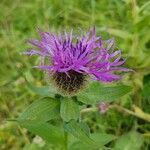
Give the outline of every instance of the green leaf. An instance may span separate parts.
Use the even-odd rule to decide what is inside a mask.
[[[134,131],[132,131],[130,132],[126,134],[125,134],[119,138],[118,139],[115,144],[114,150],[141,150],[141,147],[144,141],[142,135]]]
[[[89,136],[90,136],[90,129],[86,123],[82,122],[79,123],[82,130]]]
[[[91,139],[93,139],[97,144],[98,142],[99,147],[102,147],[100,148],[104,147],[104,145],[110,142],[115,139],[116,139],[116,136],[110,134],[100,133],[93,133],[95,134],[91,134]],[[77,140],[75,141],[74,139],[75,143],[74,141],[69,147],[69,150],[84,150],[89,149],[89,145],[86,144],[81,141],[77,141]],[[90,147],[90,150],[97,150],[97,148],[95,147]]]
[[[18,119],[17,117],[17,121],[22,123],[23,122],[45,122],[52,119],[57,117],[58,115],[59,117],[59,111],[60,105],[58,100],[48,97],[44,98],[43,98],[39,100],[34,101],[32,104],[28,106],[25,110],[19,117]]]
[[[54,94],[58,94],[57,93],[54,87],[47,86],[37,87],[34,86],[27,81],[27,85],[30,90],[35,93],[42,96],[48,96],[53,97],[56,95]]]
[[[103,146],[113,140],[117,138],[117,137],[111,134],[101,133],[93,133],[95,134],[91,134],[91,138],[102,146]]]
[[[69,150],[89,150],[90,147],[90,150],[95,150],[98,148],[92,147],[90,146],[89,148],[89,145],[82,143],[84,142],[78,141],[76,142],[74,142],[69,148]]]
[[[60,114],[63,120],[67,122],[71,120],[72,119],[77,120],[79,117],[79,108],[77,104],[73,99],[69,98],[65,97],[67,98],[63,98],[61,101]]]
[[[62,130],[61,129],[46,122],[42,123],[24,123],[26,122],[19,124],[27,129],[31,132],[37,135],[38,135],[44,140],[49,143],[53,143],[55,145],[62,145],[64,142],[64,135]]]
[[[96,143],[92,140],[87,132],[84,131],[88,129],[85,129],[85,126],[84,128],[82,123],[77,123],[76,121],[72,120],[68,123],[66,123],[64,127],[66,131],[67,132],[71,134],[78,139],[90,147],[94,147],[95,148],[99,147],[97,143]]]
[[[89,87],[77,95],[79,101],[80,101],[87,104],[97,104],[95,103],[103,101],[108,102],[110,102],[116,100],[117,100],[121,97],[130,92],[132,88],[128,86],[124,85],[120,85],[114,86],[105,87],[101,85],[97,82],[93,82],[93,83],[89,85]]]

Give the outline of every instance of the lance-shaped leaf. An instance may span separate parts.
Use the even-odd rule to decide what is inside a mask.
[[[27,123],[29,122],[25,123],[26,122],[19,124],[24,127],[30,131],[31,132],[37,135],[38,135],[44,140],[49,143],[51,143],[55,145],[60,145],[64,144],[64,134],[62,129],[61,131],[61,129],[46,122],[42,123]]]
[[[91,139],[89,135],[86,131],[88,130],[85,127],[81,121],[81,123],[77,123],[75,120],[71,120],[68,124],[67,122],[64,127],[66,131],[67,132],[71,134],[75,137],[81,141],[85,144],[89,146],[89,147],[98,148],[99,146],[92,138]]]
[[[129,86],[124,85],[108,86],[110,87],[102,86],[101,84],[97,82],[94,82],[90,84],[87,88],[77,95],[79,101],[80,101],[87,104],[96,104],[97,102],[106,101],[104,102],[109,102],[117,100],[121,97],[130,92],[133,89]]]
[[[55,95],[56,93],[57,95],[56,89],[54,87],[46,86],[38,87],[34,86],[27,81],[27,86],[30,90],[36,94],[40,95],[41,96],[47,96],[54,97]]]
[[[116,139],[116,136],[110,134],[100,133],[94,133],[92,134],[91,135],[91,139],[92,139],[96,142],[98,143],[99,147],[104,147],[104,145],[110,142],[115,139]],[[84,142],[78,140],[77,142],[77,140],[71,144],[69,148],[69,150],[79,150],[86,149],[84,150],[89,149],[89,145],[84,143]],[[95,147],[90,147],[90,150],[97,150],[97,148]]]
[[[18,119],[17,117],[17,121],[21,123],[26,122],[45,122],[54,118],[58,117],[59,115],[59,113],[60,105],[58,100],[48,97],[44,98],[43,98],[39,100],[34,101],[31,105],[28,106],[25,110],[19,117]]]
[[[116,139],[117,137],[111,134],[101,133],[93,133],[92,135],[91,133],[91,138],[102,146],[103,146],[111,141]]]
[[[67,122],[71,120],[72,119],[77,120],[79,117],[79,109],[78,105],[73,99],[65,97],[66,98],[61,99],[61,101],[60,114],[63,120]]]

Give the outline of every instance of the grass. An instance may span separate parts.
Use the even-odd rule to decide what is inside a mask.
[[[25,130],[20,129],[16,124],[7,121],[7,119],[16,117],[32,100],[38,97],[28,89],[24,76],[31,82],[37,85],[41,85],[45,84],[42,73],[32,68],[33,64],[36,63],[36,58],[29,59],[28,57],[20,55],[19,52],[23,51],[28,48],[27,44],[25,42],[27,38],[37,37],[35,30],[37,26],[45,30],[54,31],[60,31],[65,28],[67,29],[74,28],[76,29],[81,28],[86,31],[91,26],[96,26],[97,32],[105,39],[115,36],[117,48],[122,49],[124,55],[127,59],[126,65],[136,71],[130,75],[124,77],[123,83],[124,82],[134,87],[134,91],[131,97],[127,97],[122,101],[118,102],[123,106],[130,108],[134,104],[141,108],[144,112],[149,113],[150,100],[148,88],[145,88],[143,93],[142,89],[150,83],[150,69],[149,71],[150,61],[149,57],[150,55],[150,32],[149,28],[150,26],[149,21],[150,1],[144,0],[137,1],[135,0],[73,0],[29,0],[1,0],[0,5],[0,83],[0,149],[4,150],[13,149],[21,150],[32,140],[31,135]],[[121,113],[111,110],[105,117],[99,114],[95,117],[92,113],[87,120],[93,133],[98,127],[100,131],[121,135],[129,131],[134,128],[144,135],[145,135],[143,149],[147,149],[149,144],[148,139],[150,136],[150,127],[147,122],[132,116],[128,116],[122,117]]]

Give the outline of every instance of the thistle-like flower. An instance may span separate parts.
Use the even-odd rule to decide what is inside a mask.
[[[55,83],[60,91],[69,94],[73,94],[80,90],[84,84],[87,80],[87,77],[91,77],[92,79],[105,82],[109,82],[120,79],[119,75],[114,74],[115,71],[128,71],[128,69],[120,67],[125,61],[121,57],[121,49],[113,52],[111,50],[115,41],[112,39],[104,41],[99,37],[96,36],[95,28],[91,28],[87,34],[73,35],[72,30],[69,34],[65,32],[59,35],[46,32],[41,32],[43,31],[37,30],[40,36],[40,40],[29,40],[29,43],[33,45],[39,49],[32,49],[26,52],[22,52],[25,54],[32,55],[37,55],[41,57],[41,62],[39,66],[34,67],[44,70],[48,73]]]

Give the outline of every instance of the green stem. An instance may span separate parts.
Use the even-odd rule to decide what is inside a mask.
[[[68,150],[68,134],[65,130],[64,132],[64,149],[67,150]]]
[[[115,109],[120,112],[135,116],[138,118],[140,118],[146,121],[150,122],[150,115],[144,112],[138,107],[134,105],[132,106],[134,110],[135,111],[132,111],[128,109],[116,104],[113,104],[108,107],[110,109]],[[80,111],[81,115],[87,113],[91,112],[95,112],[99,110],[95,107],[92,108],[87,108],[83,109]]]
[[[138,117],[136,118],[140,118],[146,121],[150,122],[150,115],[144,112],[138,107],[134,105],[132,106],[134,110],[134,111],[129,110],[123,107],[116,104],[112,104],[114,105],[110,105],[109,108],[114,108],[120,112],[132,115]]]
[[[96,107],[92,107],[90,108],[86,108],[81,110],[80,113],[82,114],[90,112],[94,112],[98,111],[98,108]]]
[[[120,112],[126,113],[132,115],[136,116],[134,115],[136,114],[132,111],[120,106],[116,104],[112,104],[114,105],[110,105],[109,108],[114,108]]]

